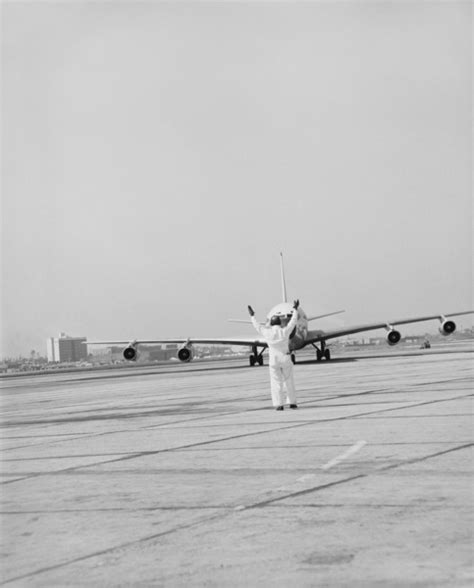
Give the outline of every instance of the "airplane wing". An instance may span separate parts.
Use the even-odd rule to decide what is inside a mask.
[[[85,345],[102,345],[106,346],[139,345],[170,344],[175,344],[190,345],[194,344],[199,345],[216,345],[245,346],[250,347],[254,346],[267,348],[267,344],[263,339],[255,338],[204,338],[182,337],[184,338],[150,340],[146,339],[137,339],[130,341],[121,340],[109,341],[86,341]]]
[[[385,329],[389,329],[394,326],[427,321],[436,319],[443,321],[448,318],[458,316],[474,313],[474,311],[465,311],[461,312],[453,313],[443,315],[439,314],[421,317],[416,317],[408,319],[401,319],[397,320],[359,325],[332,330],[325,331],[319,330],[308,331],[306,342],[309,343],[314,343],[325,340],[349,335],[383,328]]]

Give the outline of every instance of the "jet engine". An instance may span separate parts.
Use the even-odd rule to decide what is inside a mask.
[[[130,343],[123,351],[123,357],[128,361],[136,361],[138,356],[137,346],[136,343]]]
[[[190,362],[193,358],[193,350],[191,345],[186,345],[179,349],[178,353],[178,357],[180,361],[185,362]]]
[[[392,328],[393,329],[390,329],[387,335],[387,341],[390,346],[396,345],[400,341],[401,337],[401,333],[398,331]]]
[[[442,320],[441,324],[439,328],[439,332],[444,336],[446,336],[450,335],[455,332],[456,328],[456,325],[454,321],[444,319],[440,319]]]

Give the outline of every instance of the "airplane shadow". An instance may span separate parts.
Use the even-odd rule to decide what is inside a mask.
[[[198,366],[186,369],[186,372],[211,371],[250,369],[257,369],[260,367],[268,367],[268,358],[264,358],[266,359],[263,366],[250,366],[246,363],[241,364],[220,366],[218,365]],[[322,361],[317,361],[316,359],[298,360],[296,362],[296,366],[301,365],[320,365],[338,363],[356,362],[360,358],[333,358],[328,362],[324,360]],[[173,372],[179,373],[184,371],[182,367],[175,370],[169,370],[168,373]],[[153,373],[152,371],[147,373]]]
[[[338,363],[355,362],[359,360],[356,358],[332,358],[329,362],[325,361],[327,360],[319,361],[315,359],[305,360],[297,360],[295,365],[320,365]]]

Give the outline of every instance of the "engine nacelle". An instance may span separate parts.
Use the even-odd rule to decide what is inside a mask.
[[[441,324],[439,328],[439,332],[444,336],[446,336],[450,335],[455,332],[456,328],[456,323],[455,325],[454,321],[448,320],[444,320]]]
[[[179,349],[178,353],[178,357],[181,362],[190,362],[193,358],[193,351],[192,347],[189,345],[183,347]]]
[[[393,346],[400,342],[401,337],[401,333],[394,329],[390,329],[387,335],[387,341],[390,346]]]
[[[138,352],[135,344],[129,344],[123,351],[123,357],[128,361],[136,361],[138,357]]]

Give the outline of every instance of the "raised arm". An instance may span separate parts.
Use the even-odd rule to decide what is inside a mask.
[[[263,336],[262,330],[262,326],[259,324],[255,318],[255,313],[252,307],[249,304],[248,309],[248,311],[251,318],[251,321],[254,327],[260,336]]]
[[[289,335],[295,326],[297,321],[298,315],[297,309],[298,309],[299,304],[299,300],[295,300],[294,302],[293,309],[293,313],[291,319],[283,330],[285,335]]]

